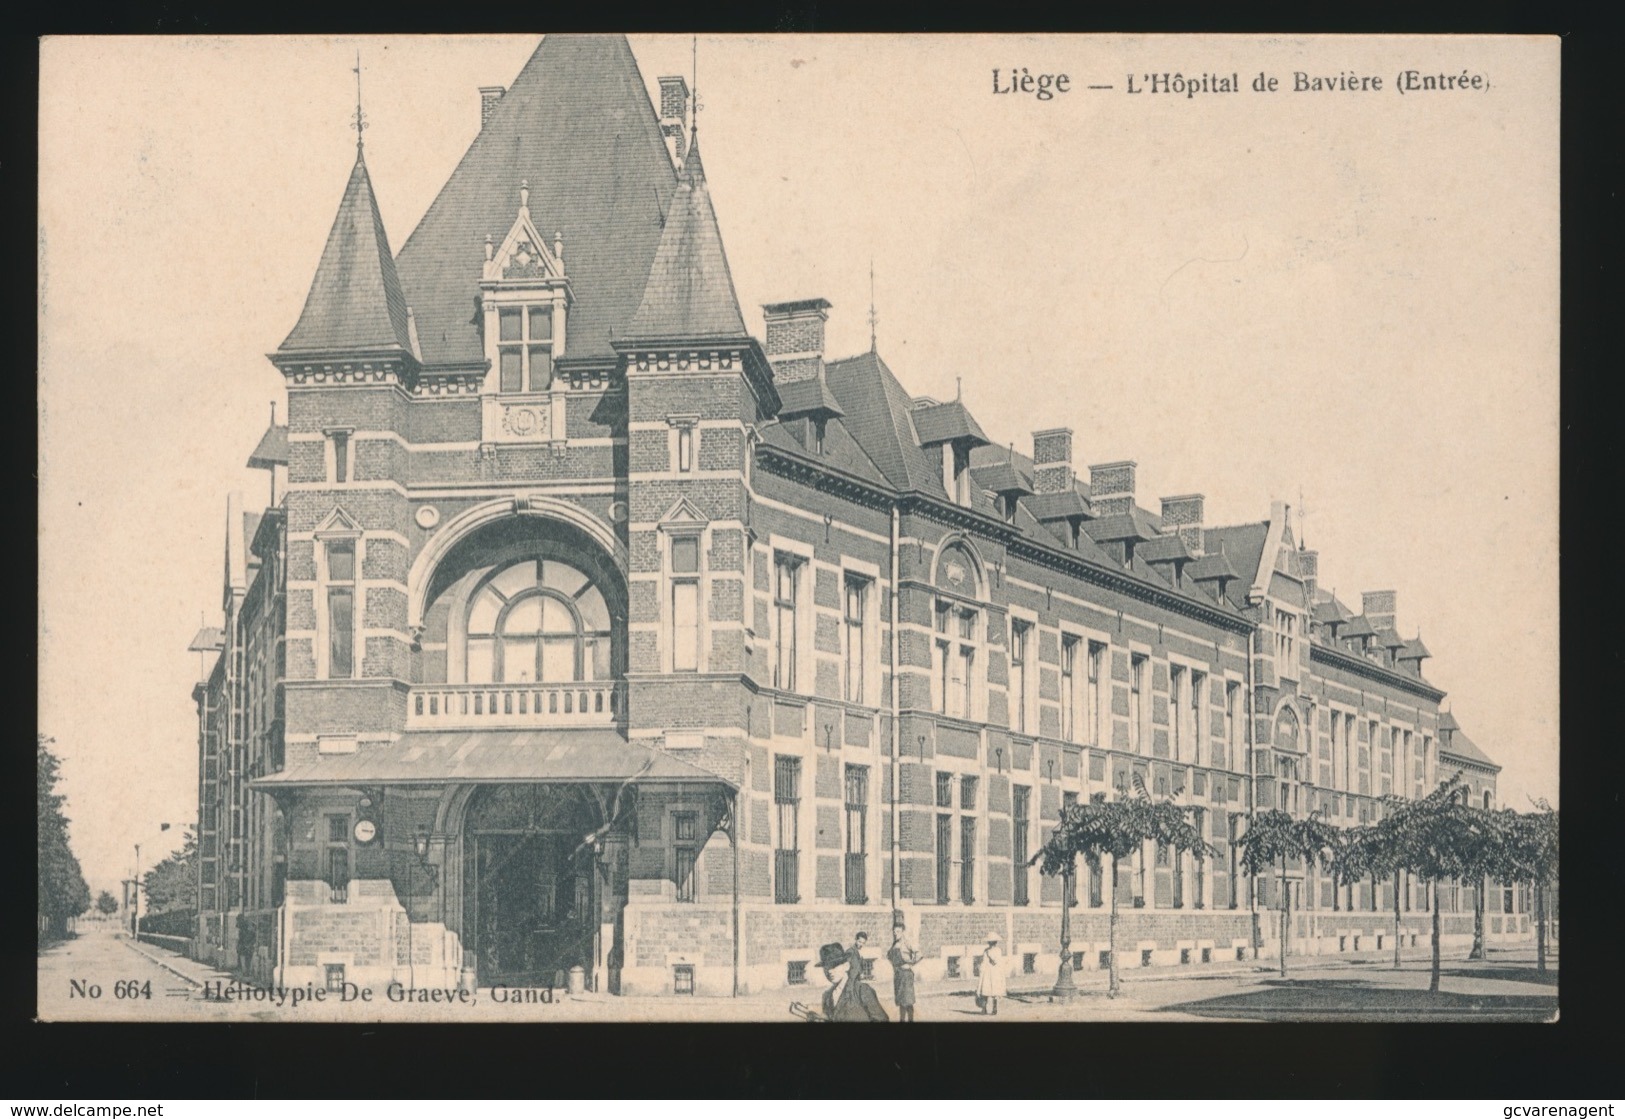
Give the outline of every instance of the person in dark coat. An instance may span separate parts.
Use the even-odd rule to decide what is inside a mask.
[[[882,1022],[890,1020],[872,988],[862,980],[860,971],[856,975],[851,964],[852,954],[838,942],[820,947],[820,965],[831,986],[824,992],[822,1003],[823,1020],[835,1022]]]
[[[900,1022],[911,1022],[915,1020],[915,967],[921,956],[907,938],[907,931],[903,922],[899,920],[894,924],[893,942],[886,956],[893,970],[894,999],[898,1009]]]

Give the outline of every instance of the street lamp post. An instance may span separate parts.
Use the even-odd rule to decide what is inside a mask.
[[[1051,994],[1052,1001],[1069,1002],[1077,997],[1078,991],[1074,981],[1073,960],[1071,945],[1070,913],[1075,869],[1075,854],[1068,857],[1063,873],[1062,888],[1062,906],[1060,940],[1061,957],[1057,979]]]

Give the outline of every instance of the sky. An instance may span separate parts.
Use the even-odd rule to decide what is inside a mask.
[[[705,164],[739,298],[758,337],[762,302],[827,297],[831,358],[868,348],[871,263],[879,350],[912,393],[963,399],[992,438],[1030,453],[1033,430],[1071,426],[1077,465],[1136,460],[1140,503],[1155,511],[1160,495],[1203,492],[1209,525],[1259,520],[1281,499],[1320,558],[1321,582],[1357,608],[1361,590],[1396,589],[1400,634],[1423,636],[1434,657],[1424,667],[1469,735],[1502,764],[1501,804],[1558,798],[1558,76],[1556,40],[1110,37],[631,37],[644,78],[697,73]],[[355,51],[362,52],[367,161],[392,247],[400,248],[478,131],[479,86],[511,83],[538,36],[46,39],[41,46],[40,277],[40,731],[56,739],[76,850],[93,890],[117,887],[142,843],[144,868],[195,819],[196,717],[190,694],[203,666],[186,647],[201,624],[220,624],[226,494],[262,508],[267,477],[243,465],[285,392],[267,358],[297,319],[354,157]],[[1239,93],[1150,93],[1150,74],[1237,76]],[[1018,69],[1069,76],[1067,92],[1048,99],[992,91]],[[1397,92],[1407,70],[1482,77],[1478,90]],[[1382,78],[1382,90],[1292,92],[1294,73]],[[1250,92],[1259,73],[1279,79],[1276,92]]]

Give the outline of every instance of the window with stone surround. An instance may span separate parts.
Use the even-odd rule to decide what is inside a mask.
[[[541,392],[551,389],[553,376],[552,355],[552,306],[548,304],[499,308],[498,313],[498,345],[499,389],[502,393]]]
[[[1011,623],[1010,668],[1010,719],[1012,729],[1018,732],[1027,732],[1027,713],[1029,702],[1029,651],[1031,623],[1013,619]]]
[[[774,877],[775,903],[792,904],[799,900],[799,815],[801,764],[799,757],[775,756],[774,788],[776,839]]]
[[[325,598],[327,641],[327,679],[351,679],[355,674],[355,651],[356,559],[357,541],[353,538],[327,540],[325,544]]]
[[[1146,697],[1144,680],[1148,657],[1142,654],[1131,654],[1130,675],[1130,710],[1129,714],[1130,752],[1141,753],[1143,749]]]
[[[692,902],[696,900],[695,871],[698,850],[697,817],[695,813],[686,812],[673,814],[674,862],[674,878],[676,885],[676,900],[680,902]]]
[[[773,686],[784,691],[795,691],[797,685],[798,593],[802,560],[798,557],[782,553],[775,553],[774,610],[774,651]]]
[[[866,621],[870,584],[869,579],[849,574],[844,578],[844,671],[845,697],[848,702],[861,704],[866,702],[868,673],[867,668],[867,632]]]
[[[672,536],[670,543],[671,593],[671,630],[672,668],[674,672],[697,671],[700,665],[701,616],[700,589],[701,546],[699,535]]]
[[[1077,690],[1076,665],[1079,638],[1063,634],[1061,641],[1061,656],[1060,675],[1061,733],[1064,741],[1077,742],[1076,712],[1077,704]]]

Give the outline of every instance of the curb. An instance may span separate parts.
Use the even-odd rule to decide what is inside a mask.
[[[149,952],[137,946],[137,942],[121,937],[121,941],[133,951],[192,985],[200,988],[204,985],[203,981],[179,969],[164,959]]]

